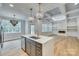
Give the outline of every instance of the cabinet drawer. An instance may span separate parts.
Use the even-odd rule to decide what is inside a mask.
[[[42,47],[38,48],[40,47],[36,47],[36,50],[41,51],[42,49]]]
[[[26,41],[34,45],[36,45],[36,42],[30,39],[27,39]]]
[[[36,43],[36,46],[40,48],[41,46],[42,48],[42,44],[38,43]]]
[[[36,45],[31,44],[31,51],[30,49],[31,53],[31,56],[35,56],[36,55],[35,51],[36,53],[35,46]]]
[[[36,54],[38,56],[42,56],[42,51],[38,51],[37,49]]]
[[[36,45],[36,42],[32,40],[30,40],[30,41],[32,45]]]
[[[41,56],[42,54],[42,47],[38,48],[40,47],[36,47],[36,54],[37,56]]]

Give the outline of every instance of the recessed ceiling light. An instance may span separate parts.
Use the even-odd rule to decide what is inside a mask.
[[[9,4],[10,7],[14,7],[14,5],[13,4]]]

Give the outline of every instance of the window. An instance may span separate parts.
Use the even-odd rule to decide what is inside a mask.
[[[9,20],[3,20],[2,19],[1,24],[3,28],[3,31],[6,33],[20,33],[21,31],[21,22],[20,20],[16,26],[14,26],[12,25]]]
[[[31,34],[35,34],[35,29],[34,25],[31,25]]]
[[[46,24],[42,24],[42,32],[52,32],[52,24],[50,23]]]

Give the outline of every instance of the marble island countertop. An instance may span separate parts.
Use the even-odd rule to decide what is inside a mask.
[[[39,43],[43,44],[47,42],[52,39],[54,38],[52,37],[51,37],[39,35],[39,38],[38,39],[30,38],[33,36],[38,37],[35,35],[22,35],[22,36],[30,39]]]

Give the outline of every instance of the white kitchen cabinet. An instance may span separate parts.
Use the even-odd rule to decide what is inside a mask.
[[[38,39],[29,38],[33,35],[23,35],[26,39],[26,53],[31,56],[52,56],[53,54],[53,43],[52,43],[54,38],[52,37],[40,36],[40,38]]]
[[[27,38],[26,39],[26,53],[31,56],[41,56],[42,52],[41,53],[42,48],[41,50],[42,47],[41,45],[40,47],[39,43],[35,43],[37,42],[31,40]]]

